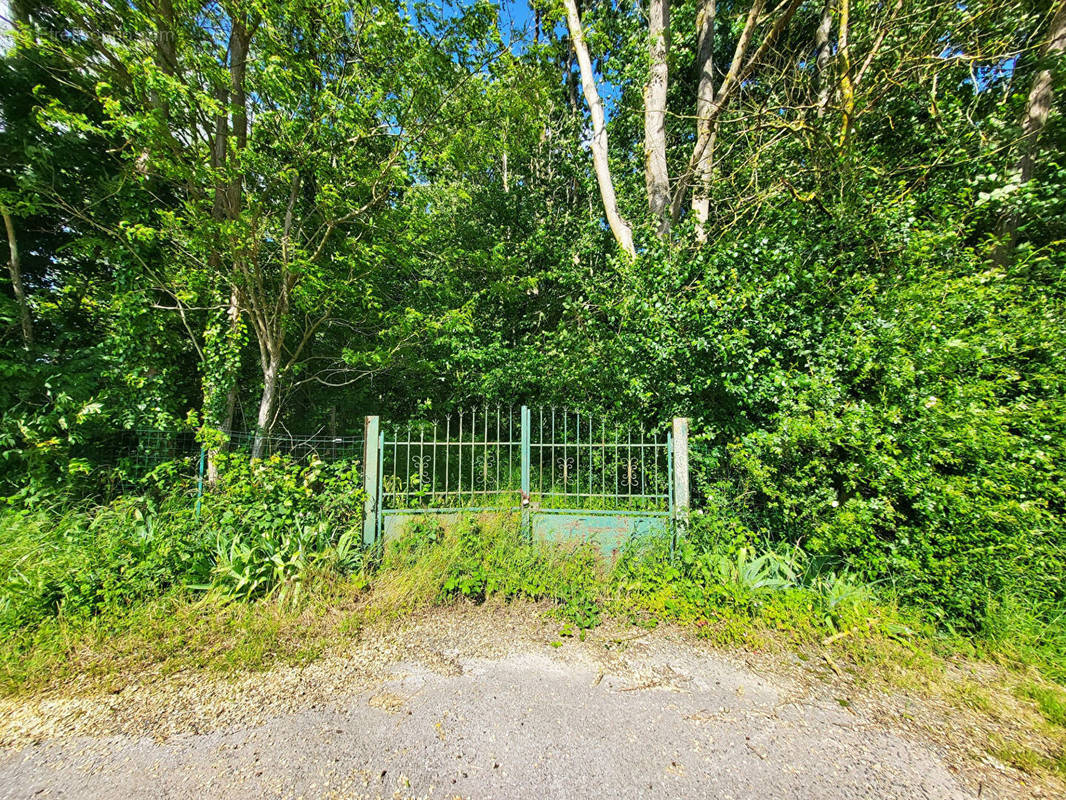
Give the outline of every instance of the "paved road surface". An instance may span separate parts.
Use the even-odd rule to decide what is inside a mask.
[[[268,704],[275,693],[262,686],[260,717],[226,725],[225,704],[207,709],[201,732],[53,735],[35,743],[17,742],[0,751],[0,798],[256,798],[261,797],[604,798],[815,798],[973,798],[933,747],[898,733],[824,695],[819,699],[782,678],[768,677],[722,655],[675,640],[640,640],[621,657],[594,658],[593,648],[572,641],[557,650],[533,637],[483,657],[440,649],[434,658],[392,661],[371,681],[336,681],[307,707],[279,712]],[[83,704],[67,720],[91,715],[92,708]],[[322,684],[312,669],[301,680]],[[439,631],[438,643],[447,645],[447,631]],[[175,711],[162,708],[158,722]],[[251,681],[271,682],[269,674]]]

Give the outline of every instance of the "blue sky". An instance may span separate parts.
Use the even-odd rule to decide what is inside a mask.
[[[504,38],[513,42],[513,48],[516,53],[523,53],[533,41],[535,18],[529,0],[490,0],[499,10],[500,30]],[[428,4],[432,5],[447,18],[453,17],[475,4],[476,0],[428,0]],[[605,114],[609,119],[620,93],[618,88],[603,80],[602,75],[597,75],[598,88],[605,105]],[[565,20],[559,19],[556,26],[560,32],[565,31]],[[410,13],[413,0],[404,0],[405,5]]]

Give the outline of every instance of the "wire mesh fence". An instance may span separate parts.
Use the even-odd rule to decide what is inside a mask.
[[[228,436],[227,450],[231,452],[252,454],[257,438],[262,441],[260,455],[265,458],[274,455],[282,455],[301,460],[314,456],[323,461],[358,460],[363,457],[364,438],[361,434],[342,436],[315,434],[306,435],[287,433],[275,433],[265,436],[251,432],[230,432]]]
[[[204,467],[206,456],[194,430],[137,429],[131,430],[104,432],[79,444],[71,454],[109,475],[120,488],[129,488],[141,482],[158,469],[165,468],[168,474],[185,477],[196,477]],[[330,436],[319,433],[302,435],[288,433],[256,434],[252,432],[230,432],[220,452],[251,457],[257,438],[260,442],[259,457],[284,456],[303,462],[313,457],[328,463],[340,461],[362,461],[365,438],[361,435]]]
[[[191,474],[197,472],[201,448],[194,431],[182,431],[143,429],[132,431],[132,444],[125,471],[134,479],[142,478],[164,464],[173,464],[178,472],[184,474]]]

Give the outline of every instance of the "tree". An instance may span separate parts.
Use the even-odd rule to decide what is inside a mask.
[[[666,236],[670,229],[669,202],[669,180],[666,150],[666,129],[665,125],[668,88],[668,58],[670,46],[670,25],[669,0],[650,0],[648,7],[648,36],[649,76],[644,92],[645,160],[645,176],[647,197],[650,211],[660,237]]]
[[[1066,0],[1057,0],[1052,6],[1052,16],[1045,41],[1040,52],[1041,68],[1036,72],[1029,91],[1021,124],[1021,136],[1016,145],[1017,158],[1010,175],[1010,181],[1018,186],[1024,185],[1032,179],[1039,153],[1040,135],[1047,123],[1054,97],[1051,63],[1066,51]],[[993,261],[1001,266],[1009,259],[1016,246],[1019,223],[1018,214],[1012,209],[1001,215],[997,224],[996,243],[993,252]]]
[[[3,219],[8,247],[8,269],[14,296],[18,310],[19,319],[24,349],[30,350],[34,343],[33,321],[24,286],[15,220],[6,201],[0,199],[0,215]],[[17,59],[21,53],[20,40],[29,22],[28,13],[20,2],[15,2],[13,9],[13,23],[17,26],[12,33],[15,39],[11,57]]]
[[[636,254],[631,226],[619,213],[614,185],[612,181],[608,153],[608,136],[602,100],[599,95],[576,0],[564,0],[564,4],[571,43],[579,64],[583,91],[587,102],[592,123],[592,130],[589,145],[592,152],[593,163],[603,209],[608,224],[618,244],[630,258],[635,258]]]
[[[696,17],[697,28],[696,71],[698,76],[696,108],[696,147],[700,152],[697,162],[697,181],[693,195],[692,206],[695,219],[697,241],[706,241],[713,170],[714,136],[717,128],[710,123],[710,116],[715,97],[713,56],[715,41],[715,21],[716,9],[715,0],[702,0]]]
[[[742,85],[791,20],[802,0],[783,0],[776,12],[769,28],[765,30],[757,48],[749,56],[749,52],[766,0],[753,0],[742,30],[735,47],[729,69],[709,101],[705,97],[699,100],[704,112],[697,115],[697,137],[687,166],[676,182],[671,203],[671,214],[673,221],[678,219],[689,188],[696,173],[709,174],[709,164],[705,157],[711,149],[721,116]]]
[[[9,253],[8,268],[14,295],[19,311],[19,318],[24,347],[28,350],[32,348],[34,343],[33,323],[24,287],[15,225],[13,217],[6,206],[0,206],[6,233]]]
[[[224,4],[202,12],[197,5],[163,3],[148,13],[132,6],[116,9],[128,37],[107,37],[107,25],[116,23],[87,4],[71,3],[68,11],[107,56],[104,65],[86,63],[83,68],[99,71],[98,100],[108,116],[107,130],[117,136],[131,173],[173,201],[162,204],[126,237],[130,246],[148,242],[172,253],[172,269],[155,271],[155,290],[170,298],[170,308],[185,318],[195,310],[204,315],[203,332],[189,329],[202,355],[205,423],[218,428],[230,421],[245,322],[256,343],[261,379],[254,427],[264,435],[274,426],[285,381],[302,369],[308,346],[321,331],[351,312],[346,303],[357,302],[364,264],[357,245],[374,213],[409,184],[408,165],[414,148],[429,144],[462,108],[462,90],[503,48],[497,43],[471,55],[482,60],[457,63],[439,42],[414,30],[395,12],[364,4],[353,11],[348,4],[293,4],[280,12],[256,5]],[[452,40],[485,24],[483,9],[452,23]],[[263,435],[257,437],[252,455],[261,454]]]

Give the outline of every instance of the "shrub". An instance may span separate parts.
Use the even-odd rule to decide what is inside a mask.
[[[761,534],[846,563],[866,579],[889,582],[904,600],[921,605],[946,625],[973,631],[985,625],[987,608],[996,598],[1015,594],[1044,605],[1066,601],[1066,469],[1066,399],[1058,373],[1066,345],[1058,299],[1034,296],[1023,279],[965,260],[956,267],[928,266],[928,277],[902,286],[871,284],[870,296],[853,299],[845,324],[819,344],[808,374],[782,387],[778,408],[764,426],[742,435],[728,447],[726,471],[732,479],[731,509]]]
[[[250,460],[240,454],[220,457],[218,489],[204,497],[201,523],[214,539],[212,586],[219,595],[236,599],[248,599],[276,591],[284,598],[297,592],[311,569],[327,565],[342,571],[354,571],[362,565],[362,517],[365,497],[356,462],[326,463],[312,456],[306,464],[277,454],[262,460]]]
[[[0,630],[34,627],[50,617],[88,617],[107,609],[120,610],[179,586],[212,590],[221,598],[248,599],[278,591],[285,598],[297,593],[308,574],[317,568],[353,573],[363,568],[361,523],[364,497],[354,462],[327,464],[312,458],[307,464],[278,456],[255,462],[236,455],[221,458],[218,490],[205,494],[198,519],[188,485],[177,479],[165,494],[123,496],[108,505],[6,512],[0,522]]]

